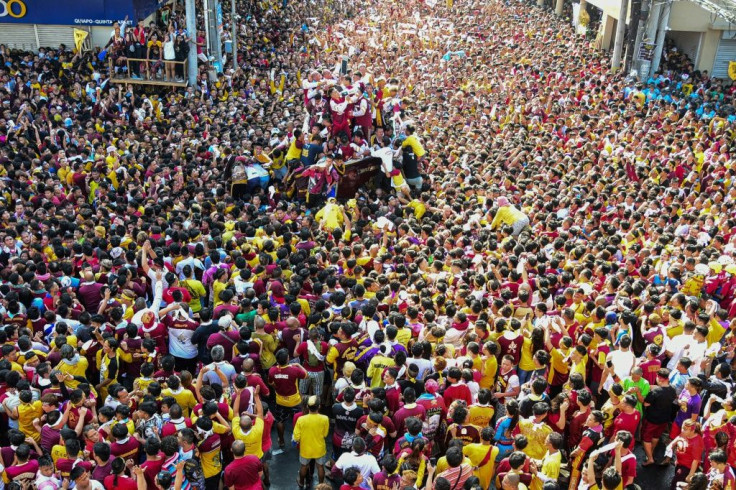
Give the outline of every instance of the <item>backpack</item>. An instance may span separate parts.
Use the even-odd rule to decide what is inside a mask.
[[[311,351],[312,350],[307,349],[307,362],[308,366],[312,367],[316,367],[320,366],[320,359],[315,356]],[[319,344],[315,344],[315,348],[319,351],[320,345]],[[310,342],[312,341],[307,341]]]
[[[192,489],[205,490],[205,480],[203,471],[200,460],[194,457],[186,460],[184,468],[184,476],[191,485]]]

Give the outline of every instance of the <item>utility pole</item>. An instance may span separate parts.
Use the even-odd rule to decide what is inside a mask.
[[[196,41],[197,37],[195,3],[195,0],[186,0],[185,8],[186,10],[186,26],[187,32],[190,38],[189,44],[188,61],[188,82],[191,87],[195,87],[197,82],[198,67],[197,48]]]
[[[659,68],[660,63],[665,42],[665,38],[668,28],[669,20],[672,8],[672,0],[667,0],[667,2],[663,5],[656,37],[656,44],[651,63],[651,66],[649,75],[652,76]]]
[[[644,31],[640,38],[634,53],[635,59],[638,57],[638,62],[635,63],[640,80],[644,81],[648,78],[655,45],[655,41],[662,7],[662,3],[656,0],[651,0],[648,15],[646,19],[646,26]]]
[[[238,43],[236,5],[236,0],[231,0],[231,13],[232,49],[233,65],[233,69],[237,69],[238,63],[237,55]]]
[[[628,73],[633,67],[633,63],[635,54],[635,50],[638,46],[640,37],[644,30],[644,24],[648,11],[648,0],[632,0],[631,7],[631,15],[630,30],[627,41],[625,61],[624,66],[624,70]]]
[[[617,25],[612,58],[612,69],[616,71],[620,69],[626,27],[626,23],[628,12],[628,0],[621,0],[621,5]]]
[[[222,73],[222,52],[221,39],[218,22],[218,4],[217,0],[204,0],[204,10],[205,28],[208,50],[210,57],[214,58],[213,65],[218,73]]]

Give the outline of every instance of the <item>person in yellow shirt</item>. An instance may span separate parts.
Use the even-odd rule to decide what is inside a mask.
[[[533,372],[539,368],[535,362],[534,355],[539,350],[543,350],[544,342],[544,333],[543,329],[539,327],[534,327],[530,335],[524,335],[520,359],[518,367],[520,382],[522,385],[529,381]]]
[[[3,359],[8,361],[11,365],[11,370],[15,371],[22,375],[22,376],[26,376],[22,366],[18,361],[19,357],[18,352],[14,345],[6,344],[2,346],[2,355]]]
[[[587,350],[584,346],[580,345],[576,345],[570,354],[570,359],[572,363],[570,370],[570,374],[574,373],[578,373],[585,379],[586,375],[586,371],[588,363],[588,357]]]
[[[189,417],[192,409],[196,406],[197,402],[193,393],[189,390],[182,387],[180,377],[173,375],[167,379],[167,387],[160,393],[164,397],[169,396],[173,397],[181,408],[184,417]]]
[[[224,300],[220,297],[220,293],[225,290],[228,285],[229,278],[227,269],[218,269],[214,275],[214,281],[212,285],[213,293],[214,305],[215,307],[219,306],[224,303]]]
[[[384,387],[382,376],[384,369],[395,365],[394,359],[387,355],[389,348],[386,344],[381,341],[378,351],[371,360],[365,375],[371,380],[371,388]],[[385,338],[381,335],[375,335],[374,338]],[[380,333],[384,333],[378,330],[376,334]],[[371,350],[368,347],[366,351]]]
[[[402,143],[402,148],[410,147],[419,162],[426,155],[426,151],[421,143],[415,133],[415,127],[412,125],[408,125],[405,129],[407,136]]]
[[[207,400],[197,412],[197,415],[192,411],[191,421],[194,426],[199,418],[209,418],[212,423],[212,432],[215,434],[223,435],[231,432],[231,426],[227,419],[220,414],[217,403],[213,400]],[[228,418],[231,418],[232,412],[230,412]]]
[[[395,315],[393,318],[393,322],[397,330],[395,341],[401,344],[405,348],[407,348],[408,344],[412,337],[412,333],[411,329],[406,326],[406,318],[402,315]]]
[[[488,488],[495,472],[495,462],[499,452],[499,448],[491,444],[493,438],[494,432],[492,427],[484,427],[481,432],[481,443],[472,443],[462,447],[463,455],[470,459],[471,465],[474,469],[473,474],[480,479],[481,488]]]
[[[268,369],[276,363],[276,359],[274,353],[278,345],[272,334],[265,333],[265,319],[261,316],[256,316],[253,321],[255,331],[252,335],[253,339],[260,342],[262,346],[261,351],[261,364],[264,370]]]
[[[33,401],[33,397],[30,390],[22,390],[19,395],[20,403],[16,410],[17,410],[19,430],[27,436],[31,437],[34,441],[39,442],[41,437],[40,433],[33,424],[34,419],[39,418],[43,415],[42,402],[39,400]]]
[[[319,224],[322,229],[331,231],[337,228],[341,228],[347,218],[344,209],[340,206],[339,206],[334,198],[330,198],[325,206],[316,213],[315,219]]]
[[[503,225],[510,225],[513,229],[512,235],[517,236],[522,232],[524,228],[528,227],[530,222],[528,216],[510,203],[506,197],[502,196],[497,199],[498,209],[491,224],[491,229],[497,229]]]
[[[135,379],[133,385],[134,391],[138,391],[145,392],[150,385],[156,381],[153,377],[154,371],[154,364],[150,362],[145,362],[141,367],[140,371],[141,377]]]
[[[263,458],[262,442],[264,427],[264,421],[259,417],[253,417],[245,415],[234,417],[232,421],[232,430],[234,439],[244,442],[246,449],[245,454],[253,455],[259,458]]]
[[[490,389],[482,388],[478,391],[477,399],[477,403],[470,405],[468,408],[469,413],[468,420],[470,424],[480,429],[490,426],[494,416],[495,410],[492,404],[491,405],[492,395]]]
[[[421,195],[416,199],[414,199],[406,205],[413,210],[415,218],[419,220],[425,215],[427,210],[426,199],[426,195]]]
[[[245,443],[245,455],[254,455],[260,459],[263,457],[262,442],[264,429],[265,425],[263,419],[263,409],[258,392],[258,387],[255,392],[251,391],[251,397],[253,397],[254,403],[255,414],[241,413],[241,393],[249,388],[236,386],[236,390],[233,407],[232,432],[235,439]]]
[[[482,388],[491,389],[495,384],[495,380],[498,369],[498,361],[496,356],[499,350],[498,346],[499,345],[492,341],[487,341],[483,346],[483,362],[481,372],[481,379],[478,387]]]
[[[547,448],[547,452],[539,464],[535,462],[531,463],[530,468],[533,478],[530,488],[532,490],[542,490],[545,482],[550,481],[555,481],[559,478],[561,466],[561,454],[560,449],[563,444],[563,438],[561,434],[554,432],[547,436],[545,443]]]
[[[319,483],[324,483],[324,465],[327,459],[327,452],[325,439],[329,431],[329,420],[327,416],[318,413],[320,406],[317,396],[310,396],[307,402],[308,414],[300,416],[295,425],[293,433],[293,441],[299,444],[300,461],[299,482],[298,480],[299,487],[303,487],[309,467],[310,461],[314,460],[317,468]]]
[[[434,470],[434,474],[439,475],[451,467],[448,462],[446,456],[442,456],[437,460],[437,464]],[[458,439],[452,439],[447,448],[448,450],[453,447],[455,447],[461,450],[464,448],[462,440]],[[463,459],[461,465],[471,465],[471,460],[467,456],[463,454]]]
[[[301,160],[302,153],[302,149],[304,146],[305,139],[304,135],[300,129],[294,129],[294,137],[290,144],[285,157],[285,163],[289,164],[293,162],[295,163]]]
[[[74,348],[70,344],[65,344],[60,348],[61,360],[55,368],[63,374],[80,377],[85,377],[89,364],[86,358],[77,354]],[[80,382],[75,379],[69,379],[66,383],[69,388],[76,389]]]
[[[222,464],[221,445],[221,437],[215,429],[215,423],[208,417],[200,417],[193,425],[200,437],[204,437],[197,444],[203,475],[209,487],[209,482],[217,483],[223,470]]]
[[[519,420],[518,427],[521,434],[528,438],[528,444],[524,451],[530,458],[539,460],[543,458],[547,450],[545,444],[548,435],[552,433],[553,429],[545,422],[549,411],[549,406],[545,403],[537,403],[532,407],[533,416],[526,419],[523,418]]]

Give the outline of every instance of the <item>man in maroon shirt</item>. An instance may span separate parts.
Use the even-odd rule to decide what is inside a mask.
[[[231,447],[233,453],[234,459],[230,464],[225,467],[224,476],[224,481],[225,487],[237,490],[262,490],[261,478],[263,474],[263,466],[259,458],[253,455],[245,455],[245,445],[243,441],[239,440],[235,440]]]
[[[398,412],[400,408],[401,389],[396,380],[398,376],[398,370],[392,367],[385,370],[383,374],[383,380],[385,384],[386,403],[390,417]]]
[[[301,343],[306,340],[306,330],[301,327],[299,320],[295,317],[288,317],[285,322],[285,327],[281,332],[282,343],[287,350],[291,359],[297,357],[296,350]]]
[[[226,326],[231,322],[224,320],[233,318],[227,314],[218,321],[219,331],[209,336],[206,344],[208,351],[212,351],[213,346],[219,345],[223,347],[225,351],[224,360],[228,362],[232,361],[233,348],[241,338],[237,330],[227,330]]]
[[[9,480],[17,482],[22,484],[27,483],[31,483],[35,480],[36,472],[38,471],[39,465],[38,460],[30,460],[31,449],[29,445],[24,443],[17,448],[15,454],[16,461],[14,465],[5,468],[5,472]]]
[[[382,422],[386,417],[378,412],[371,412],[369,415],[361,417],[358,421],[357,427],[358,435],[366,441],[366,448],[374,457],[378,458],[382,452],[387,438],[389,429],[384,426]]]
[[[105,442],[96,442],[93,446],[93,455],[95,463],[94,469],[92,471],[91,478],[102,483],[106,477],[112,474],[112,467],[111,467],[113,458],[111,456],[110,446]]]
[[[276,419],[280,448],[285,446],[284,438],[285,422],[293,417],[299,409],[301,402],[301,398],[298,387],[298,380],[307,378],[307,372],[301,365],[288,363],[289,358],[287,349],[281,349],[275,354],[277,365],[271,367],[269,371],[269,381],[274,387],[276,394],[276,405],[274,411],[274,415]]]
[[[309,331],[309,339],[305,341],[298,343],[294,351],[294,357],[299,357],[301,361],[301,365],[307,370],[308,377],[300,383],[300,391],[302,395],[308,394],[310,385],[314,385],[314,394],[319,397],[322,392],[322,387],[324,383],[324,362],[326,355],[329,350],[329,344],[321,340],[317,329],[313,329]],[[298,319],[292,317],[287,322],[294,321],[298,326]],[[285,337],[289,329],[285,329],[283,336]]]
[[[448,371],[448,375],[447,377],[450,384],[443,392],[443,397],[448,408],[454,400],[464,400],[467,406],[472,405],[472,395],[468,386],[461,382],[462,372],[458,367],[453,367]]]
[[[262,397],[266,397],[270,396],[270,390],[259,373],[255,372],[255,361],[249,358],[243,361],[243,374],[246,378],[248,386],[255,388],[260,386],[260,394]]]
[[[179,302],[189,303],[191,300],[191,295],[187,289],[183,287],[181,287],[178,281],[178,277],[172,272],[168,272],[165,276],[165,280],[169,286],[162,294],[162,298],[168,305],[177,301],[173,298],[172,294],[174,291],[178,291],[182,293],[182,298]]]
[[[160,384],[165,384],[170,376],[179,374],[175,369],[175,360],[174,356],[170,355],[164,355],[160,360],[160,367],[162,368],[155,372],[153,376],[155,380]]]
[[[78,290],[78,294],[87,311],[93,312],[97,312],[99,308],[99,305],[102,299],[101,291],[104,285],[96,282],[92,270],[87,270],[84,274],[84,282],[81,283]]]
[[[374,398],[368,402],[369,414],[361,416],[356,423],[356,427],[358,434],[366,440],[368,450],[378,458],[386,438],[395,439],[397,436],[397,432],[391,419],[385,415],[385,405],[382,400]],[[378,418],[369,419],[376,413]],[[375,427],[378,431],[370,431]],[[381,430],[378,430],[379,425]]]
[[[159,440],[153,437],[148,439],[144,445],[144,451],[147,459],[141,464],[141,467],[144,471],[144,476],[149,487],[147,488],[156,488],[156,477],[161,470],[162,467],[165,460],[165,456],[160,450],[161,445]]]
[[[591,412],[592,395],[587,391],[579,391],[577,397],[578,411],[576,411],[568,427],[568,445],[573,448],[578,446],[582,438],[585,427],[585,423]]]
[[[192,421],[187,417],[183,417],[182,409],[178,404],[174,403],[169,410],[169,414],[170,418],[169,421],[165,422],[161,430],[161,436],[164,437],[174,435],[179,431],[185,428],[192,428]]]
[[[622,412],[614,419],[613,428],[614,426],[612,438],[615,438],[618,432],[626,431],[631,434],[635,434],[641,418],[640,412],[636,408],[638,401],[633,395],[626,395],[623,399],[621,405]]]
[[[67,439],[64,444],[67,453],[66,457],[59,458],[56,462],[56,467],[63,478],[68,478],[70,473],[75,466],[83,466],[86,470],[91,472],[92,468],[92,463],[88,461],[76,462],[82,456],[81,451],[81,447],[78,439]]]
[[[112,435],[116,441],[111,444],[111,452],[113,456],[122,458],[125,460],[131,459],[134,461],[138,461],[140,446],[139,442],[134,438],[129,436],[128,428],[126,424],[119,423],[112,427]]]
[[[408,387],[403,390],[404,405],[394,414],[392,418],[398,434],[404,434],[406,429],[405,424],[406,420],[410,417],[416,417],[420,422],[424,422],[426,411],[425,407],[416,403],[416,393],[413,387]]]

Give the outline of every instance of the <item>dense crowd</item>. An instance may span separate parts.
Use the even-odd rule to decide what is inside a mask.
[[[661,72],[640,82],[609,71],[609,59],[550,12],[519,2],[269,2],[238,2],[238,40],[238,55],[214,81],[202,33],[186,33],[183,10],[168,11],[164,25],[116,25],[104,50],[76,53],[64,47],[29,53],[0,48],[0,318],[0,489],[257,489],[269,487],[278,459],[298,455],[301,467],[287,488],[356,489],[635,489],[638,472],[651,472],[665,488],[736,490],[736,428],[733,366],[736,337],[731,326],[736,313],[736,205],[733,86],[694,70],[686,56],[669,45]],[[176,91],[115,83],[117,78],[173,80],[185,76],[170,60],[186,58],[190,38],[200,63],[197,85]],[[337,199],[340,182],[352,160],[380,158],[381,171],[350,199]]]

